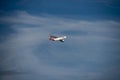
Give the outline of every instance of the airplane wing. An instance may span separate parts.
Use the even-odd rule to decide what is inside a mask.
[[[64,42],[64,40],[59,40],[60,42]]]

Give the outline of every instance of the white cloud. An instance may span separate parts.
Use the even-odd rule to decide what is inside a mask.
[[[38,75],[43,75],[48,76],[52,78],[65,80],[69,78],[70,76],[71,80],[75,77],[78,77],[78,79],[83,79],[85,80],[89,78],[89,80],[93,80],[93,77],[97,76],[98,77],[102,75],[101,73],[95,74],[94,72],[90,72],[82,69],[87,68],[86,64],[88,64],[85,62],[90,62],[96,64],[98,64],[96,62],[100,63],[104,60],[106,60],[101,53],[105,42],[109,42],[110,41],[114,43],[115,42],[119,43],[120,41],[119,37],[115,37],[115,36],[119,36],[120,32],[119,33],[120,26],[119,22],[111,21],[97,21],[93,22],[78,20],[74,20],[55,17],[45,16],[47,17],[39,16],[33,16],[24,11],[17,11],[19,12],[15,12],[13,16],[9,16],[0,18],[0,22],[3,23],[11,24],[11,28],[15,30],[17,32],[15,33],[10,35],[7,40],[3,43],[2,42],[0,47],[4,52],[3,56],[4,54],[6,57],[2,62],[0,65],[6,66],[2,69],[12,70],[25,71],[29,71],[34,73]],[[66,39],[65,43],[61,45],[60,43],[49,43],[48,39],[50,34],[59,35],[63,35],[64,30],[65,31],[73,31],[73,32],[77,31],[81,32],[85,32],[88,34],[82,35],[79,33],[76,34],[78,35],[74,35],[67,33],[68,39]],[[74,67],[64,65],[66,62],[66,64],[70,64]],[[42,52],[41,47],[43,47],[44,50],[42,50],[47,52]],[[44,54],[49,54],[48,57]],[[81,64],[80,65],[79,60],[81,60]],[[99,58],[103,57],[103,59],[102,60]],[[75,66],[71,64],[75,64],[77,66]],[[84,72],[84,75],[81,73]],[[96,42],[98,46],[96,46]],[[91,51],[91,55],[89,54]],[[84,77],[88,76],[88,78]],[[44,57],[45,56],[45,59],[43,59]]]

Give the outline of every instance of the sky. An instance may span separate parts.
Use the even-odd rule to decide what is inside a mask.
[[[119,71],[120,65],[120,35],[120,0],[2,0],[0,3],[0,80],[120,80],[120,69]],[[58,41],[54,42],[48,40],[50,35],[61,36],[66,35],[67,37],[64,43]]]

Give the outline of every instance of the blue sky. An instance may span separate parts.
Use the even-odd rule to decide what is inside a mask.
[[[20,10],[24,11],[24,10],[32,14],[39,15],[41,14],[56,15],[61,17],[62,16],[70,18],[88,19],[90,20],[93,19],[114,19],[118,20],[120,16],[119,13],[120,15],[120,4],[119,6],[120,1],[118,0],[89,0],[91,1],[85,0],[38,0],[32,1],[34,0],[17,0],[19,1],[14,0],[8,1],[10,0],[5,0],[7,1],[2,1],[1,4],[1,11],[5,11],[12,12],[10,11]]]
[[[120,62],[119,64],[120,58],[120,18],[120,8],[119,3],[120,1],[116,0],[90,0],[92,1],[86,0],[17,0],[19,1],[13,0],[8,0],[4,1],[1,1],[0,6],[1,4],[0,11],[0,68],[0,80],[119,80],[120,70],[119,72]],[[49,41],[49,35],[53,34],[57,36],[67,35],[67,38],[64,43],[57,42],[53,42]]]

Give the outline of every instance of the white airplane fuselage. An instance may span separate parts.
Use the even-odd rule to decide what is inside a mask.
[[[67,37],[65,36],[62,37],[54,38],[55,41],[59,40],[63,40]]]

